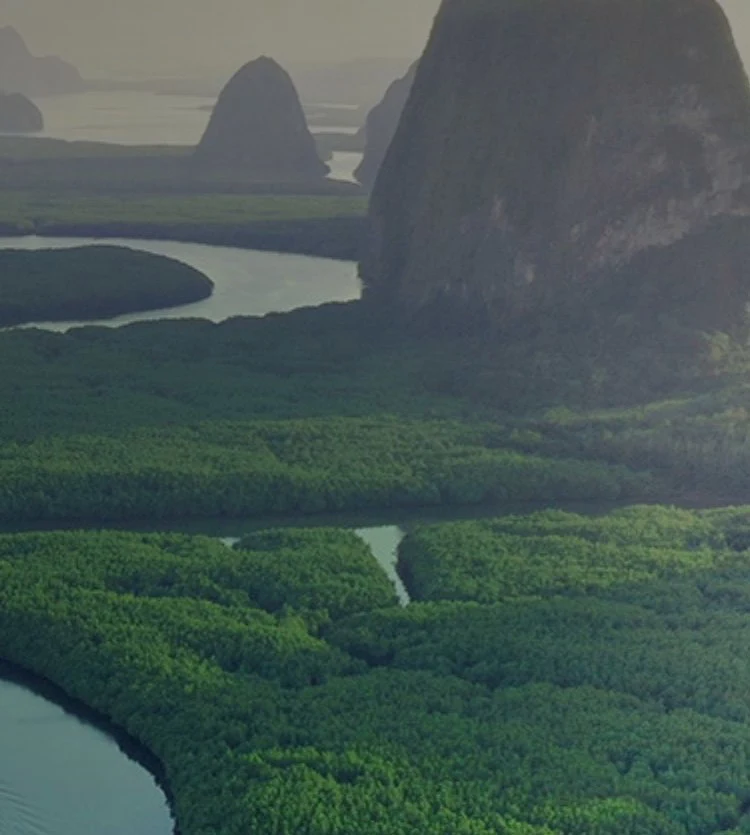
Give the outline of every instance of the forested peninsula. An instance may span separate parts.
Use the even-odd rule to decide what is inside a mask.
[[[193,268],[172,259],[122,247],[100,246],[38,251],[0,250],[0,326],[12,326],[31,322],[80,320],[110,318],[123,314],[177,306],[206,299],[213,291],[213,284],[208,278]]]

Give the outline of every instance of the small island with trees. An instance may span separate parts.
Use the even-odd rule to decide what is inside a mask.
[[[124,314],[183,305],[205,299],[213,293],[213,283],[194,268],[172,259],[123,247],[107,246],[89,246],[58,250],[0,250],[0,326],[11,326],[37,321],[68,321],[112,318]]]

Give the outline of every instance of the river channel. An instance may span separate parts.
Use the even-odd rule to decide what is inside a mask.
[[[0,667],[0,835],[170,835],[173,825],[165,797],[148,771],[128,755],[134,754],[112,729],[92,724],[91,717],[70,705],[54,690]],[[117,326],[137,321],[199,317],[218,322],[235,315],[258,315],[326,302],[354,300],[361,295],[354,264],[323,259],[166,241],[25,238],[0,239],[0,248],[42,249],[109,243],[172,257],[200,270],[215,283],[214,296],[202,302],[168,310],[153,311],[100,322],[39,323],[35,326],[60,331],[85,324]],[[376,559],[393,582],[402,606],[408,603],[408,594],[396,572],[398,543],[415,523],[450,519],[483,517],[539,509],[528,506],[516,508],[501,505],[490,507],[365,514],[248,520],[199,520],[162,525],[157,528],[211,536],[230,544],[252,530],[277,526],[327,525],[355,530],[370,546]],[[611,509],[612,505],[588,503],[564,508],[597,514]],[[133,524],[125,527],[135,530],[156,530],[155,526]]]
[[[201,318],[216,322],[235,316],[257,316],[331,302],[356,300],[362,294],[355,263],[314,257],[266,252],[254,250],[170,241],[145,241],[129,239],[55,238],[26,236],[16,238],[0,237],[0,249],[59,249],[93,245],[121,246],[169,257],[194,267],[214,282],[213,295],[200,302],[166,309],[141,312],[104,320],[75,321],[48,323],[30,323],[22,327],[39,327],[60,332],[85,325],[119,326],[137,322],[161,319]]]
[[[129,757],[113,734],[92,724],[88,716],[75,710],[52,691],[27,678],[12,674],[0,667],[0,835],[169,835],[173,828],[167,801],[149,771]],[[214,281],[215,293],[203,302],[170,309],[136,314],[103,321],[36,323],[37,327],[60,331],[83,325],[121,326],[132,322],[168,318],[203,318],[217,322],[237,315],[261,315],[334,301],[347,301],[359,298],[361,290],[354,263],[298,256],[167,241],[64,239],[29,237],[0,239],[0,248],[30,250],[108,244],[124,246],[174,258],[198,269]],[[387,542],[395,534],[372,534]]]

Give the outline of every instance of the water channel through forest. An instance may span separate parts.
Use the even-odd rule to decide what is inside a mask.
[[[174,827],[166,797],[142,762],[136,747],[84,709],[70,703],[56,690],[0,663],[0,835],[169,835]],[[200,303],[94,323],[110,326],[161,318],[206,318],[217,322],[232,316],[281,312],[304,306],[357,299],[361,291],[354,263],[177,242],[26,237],[0,239],[0,248],[59,248],[106,243],[122,245],[175,258],[200,270],[215,283],[214,296]],[[376,559],[393,582],[402,605],[408,603],[408,595],[396,571],[397,547],[410,526],[418,522],[500,515],[532,509],[499,506],[467,509],[439,509],[381,515],[366,514],[257,520],[200,520],[160,525],[159,529],[214,536],[230,546],[244,534],[264,527],[326,525],[354,529],[370,546]],[[606,512],[613,506],[587,504],[565,508],[590,513]],[[90,323],[69,322],[35,325],[58,331]],[[136,530],[155,529],[133,524]]]

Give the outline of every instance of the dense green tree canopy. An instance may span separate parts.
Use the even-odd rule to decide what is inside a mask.
[[[0,325],[5,326],[34,321],[59,321],[110,318],[121,314],[176,306],[202,300],[213,293],[213,284],[206,276],[183,263],[161,256],[120,247],[98,246],[56,250],[0,250]]]
[[[580,582],[510,596],[502,589],[496,602],[447,601],[396,607],[394,593],[363,544],[354,535],[332,530],[258,532],[233,549],[204,537],[96,532],[5,535],[0,538],[0,653],[59,683],[66,691],[108,715],[154,752],[163,764],[181,829],[187,835],[263,831],[315,835],[406,835],[415,831],[472,835],[701,835],[749,832],[747,763],[750,756],[750,682],[744,661],[749,650],[750,558],[745,546],[750,510],[690,512],[653,508],[636,508],[593,519],[558,512],[479,523],[417,531],[413,538],[427,548],[445,535],[450,544],[481,531],[485,561],[493,550],[505,560],[511,535],[541,581],[549,570],[575,570]],[[582,544],[621,547],[639,569],[615,560],[608,583],[601,583],[601,565],[578,556]],[[469,559],[452,563],[455,576],[476,570]]]

